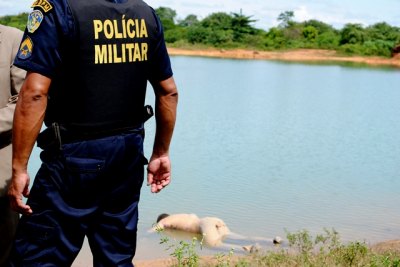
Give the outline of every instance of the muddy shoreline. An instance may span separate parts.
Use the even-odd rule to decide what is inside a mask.
[[[298,62],[323,63],[347,63],[362,64],[372,66],[376,66],[400,68],[400,54],[392,58],[374,57],[348,56],[343,56],[332,50],[312,49],[302,49],[283,51],[261,51],[238,49],[231,50],[217,49],[190,49],[172,48],[173,47],[167,49],[171,56],[195,56],[220,58],[243,59],[272,60]]]

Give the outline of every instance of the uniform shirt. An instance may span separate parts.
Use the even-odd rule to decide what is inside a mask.
[[[12,65],[23,35],[22,31],[12,27],[0,25],[0,198],[5,197],[7,190],[7,184],[8,184],[12,174],[12,168],[11,164],[12,156],[12,147],[11,143],[12,135],[12,124],[16,101],[25,76],[25,71]],[[0,216],[4,216],[3,212]]]
[[[70,0],[37,0],[31,5],[34,9],[29,16],[27,25],[21,45],[14,64],[19,67],[30,71],[39,73],[52,79],[52,83],[49,92],[49,103],[46,115],[45,122],[48,126],[53,122],[82,125],[87,126],[104,124],[103,127],[110,127],[111,121],[120,120],[127,125],[128,116],[133,117],[133,112],[128,115],[123,115],[130,113],[131,106],[136,106],[135,114],[139,113],[139,106],[143,107],[146,86],[142,79],[153,81],[162,81],[172,76],[172,70],[163,35],[162,25],[152,9],[154,15],[148,23],[157,25],[157,31],[148,42],[151,47],[151,55],[144,54],[150,49],[145,47],[138,51],[128,46],[136,40],[141,32],[148,30],[142,23],[140,19],[129,18],[122,15],[117,19],[107,19],[102,16],[104,10],[99,10],[99,19],[92,19],[94,11],[90,8],[93,2]],[[81,46],[90,46],[94,54],[93,65],[100,64],[106,70],[103,75],[92,75],[88,68],[78,70],[82,62],[76,62],[88,54],[81,51],[80,56],[76,56],[77,50],[74,44]],[[134,103],[130,103],[123,97],[127,94],[109,88],[113,86],[116,88],[132,86],[132,82],[127,77],[131,73],[126,73],[129,63],[144,66],[136,69],[141,73],[136,79],[138,84],[134,90],[143,90],[140,94],[126,96],[136,99]],[[109,13],[113,9],[113,5],[121,9],[136,5],[142,6],[147,5],[140,0],[95,0],[102,6],[106,5]],[[82,10],[83,5],[93,22],[91,36],[88,40],[82,31],[85,12],[75,10]],[[96,40],[102,37],[110,40],[115,39],[116,44],[94,45]],[[124,73],[116,73],[117,68],[110,65],[118,65]],[[94,83],[97,88],[95,92],[90,87]],[[100,99],[90,100],[93,95]],[[78,80],[79,75],[87,78]],[[69,81],[68,88],[62,88]],[[87,40],[95,42],[87,45]],[[145,32],[141,38],[148,37]],[[70,77],[65,77],[67,72]],[[144,68],[149,69],[145,73]],[[115,79],[111,85],[111,79]],[[92,78],[88,76],[97,76]]]
[[[11,133],[14,110],[17,96],[24,80],[26,73],[25,71],[14,66],[13,62],[18,50],[21,40],[23,34],[22,31],[12,27],[6,26],[0,24],[0,145],[6,143],[11,140]],[[3,140],[3,134],[7,135],[8,131],[9,133],[10,140]]]

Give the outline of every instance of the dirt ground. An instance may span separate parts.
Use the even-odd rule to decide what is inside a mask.
[[[391,240],[389,241],[381,242],[371,246],[372,250],[379,253],[386,252],[390,252],[399,253],[400,255],[400,240]]]
[[[238,49],[234,50],[214,49],[209,49],[199,50],[195,49],[191,50],[187,49],[172,48],[168,48],[169,54],[172,55],[198,56],[211,57],[224,58],[247,59],[281,60],[284,61],[313,62],[344,62],[364,64],[375,66],[388,66],[400,68],[400,54],[392,58],[372,57],[350,56],[341,56],[336,53],[337,52],[332,50],[312,49],[303,49],[284,51],[259,51]]]

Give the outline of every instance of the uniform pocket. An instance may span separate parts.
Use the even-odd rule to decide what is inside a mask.
[[[105,160],[101,159],[86,158],[72,157],[66,157],[66,166],[68,170],[72,172],[87,173],[99,172],[103,169],[105,164]]]
[[[97,202],[98,192],[104,188],[104,175],[106,161],[103,159],[88,158],[68,156],[65,159],[65,175],[62,176],[64,186],[63,191],[67,193],[69,203],[74,206],[82,205],[85,207]]]

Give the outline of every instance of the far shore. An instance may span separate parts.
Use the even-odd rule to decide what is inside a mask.
[[[400,68],[400,54],[392,58],[376,57],[350,56],[343,56],[332,50],[312,49],[302,49],[282,51],[260,51],[240,49],[227,50],[223,49],[188,49],[174,48],[170,47],[168,50],[169,54],[173,56],[195,56],[220,58],[243,59],[274,60],[298,62],[312,62],[316,63],[320,62],[325,63],[348,63],[363,64],[373,66],[391,67]]]

